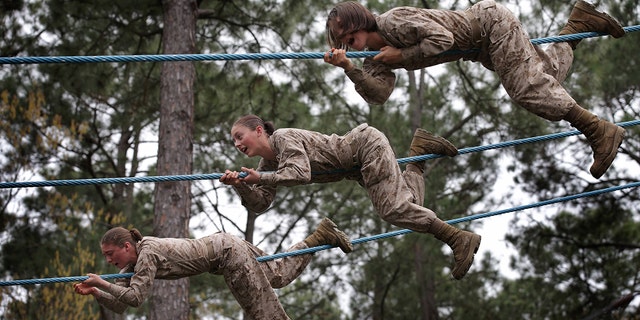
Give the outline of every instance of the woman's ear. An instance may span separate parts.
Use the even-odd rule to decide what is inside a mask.
[[[256,126],[255,130],[258,137],[262,135],[264,132],[264,128],[261,126]]]

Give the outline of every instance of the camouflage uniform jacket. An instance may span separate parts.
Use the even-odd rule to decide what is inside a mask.
[[[135,265],[129,265],[122,269],[119,273],[135,273],[130,279],[118,279],[103,291],[109,294],[101,294],[97,301],[108,308],[121,314],[128,306],[139,307],[150,293],[154,279],[177,279],[212,271],[209,255],[211,245],[211,238],[205,237],[200,239],[144,237],[137,246],[138,258]]]
[[[281,288],[289,284],[299,276],[310,262],[312,255],[308,254],[291,256],[262,262],[257,261],[256,257],[265,256],[265,252],[239,237],[226,233],[221,232],[198,239],[145,237],[137,245],[138,258],[136,264],[122,268],[121,273],[135,273],[131,278],[118,279],[102,291],[96,298],[100,304],[113,311],[120,313],[124,312],[128,306],[138,307],[149,294],[155,279],[175,279],[187,277],[206,272],[223,276],[229,289],[246,314],[251,319],[280,320],[289,319],[281,304],[273,288]],[[304,241],[295,244],[287,251],[292,251],[308,248]]]
[[[234,187],[242,199],[242,205],[255,212],[263,212],[271,205],[276,193],[276,186],[290,186],[314,183],[323,183],[339,181],[345,179],[361,181],[362,177],[360,172],[357,168],[357,160],[354,160],[354,151],[352,147],[354,135],[369,127],[367,124],[363,124],[342,136],[334,134],[328,135],[317,132],[293,128],[285,128],[276,130],[269,138],[269,142],[276,155],[276,161],[261,160],[256,170],[261,173],[260,183],[256,185],[242,184]]]
[[[560,84],[565,78],[573,62],[573,51],[566,42],[553,43],[544,49],[532,45],[528,35],[517,18],[505,7],[492,0],[483,0],[464,11],[455,11],[402,7],[393,9],[377,17],[378,32],[387,44],[401,50],[403,62],[395,64],[386,64],[369,58],[365,59],[362,68],[355,68],[345,73],[355,85],[356,91],[368,102],[374,104],[382,104],[389,98],[395,86],[395,75],[391,70],[400,68],[414,70],[461,59],[479,62],[488,69],[497,73],[506,91],[517,104],[537,115],[551,121],[561,120],[570,108],[577,105]]]
[[[373,60],[373,58],[366,58],[361,69],[357,67],[345,73],[356,84],[356,89],[369,103],[378,104],[384,103],[393,90],[395,82],[395,75],[391,70],[402,68],[409,70],[416,70],[443,63],[463,59],[476,61],[478,54],[470,50],[476,47],[472,38],[472,26],[471,17],[464,11],[458,11],[427,9],[408,7],[398,7],[384,13],[376,18],[379,34],[388,45],[401,50],[403,59],[402,63],[392,64],[387,64]]]

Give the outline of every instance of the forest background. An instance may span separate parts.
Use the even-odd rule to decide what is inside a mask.
[[[567,122],[547,122],[512,104],[495,75],[475,63],[462,61],[413,72],[398,70],[399,81],[392,99],[382,106],[366,105],[341,71],[318,60],[273,60],[254,61],[55,64],[1,65],[0,181],[53,180],[211,173],[258,164],[234,149],[228,132],[235,118],[253,112],[281,127],[298,127],[341,135],[364,121],[386,133],[399,158],[406,156],[414,129],[421,126],[452,141],[459,149],[571,130]],[[450,251],[432,237],[413,233],[358,245],[349,256],[335,250],[319,251],[300,279],[277,292],[291,319],[638,319],[640,225],[638,215],[640,192],[629,189],[457,225],[475,231],[487,238],[469,274],[461,282],[449,279]],[[137,227],[145,235],[194,237],[221,230],[243,237],[268,252],[282,252],[309,233],[324,215],[332,219],[354,239],[399,229],[378,218],[364,190],[352,181],[281,189],[273,206],[265,213],[248,212],[231,189],[215,181],[194,181],[5,189],[0,190],[0,273],[3,280],[117,273],[99,253],[99,238],[111,226]],[[0,56],[120,55],[178,53],[323,52],[325,16],[335,2],[322,0],[236,1],[77,1],[19,1],[0,1]],[[590,177],[591,151],[582,136],[427,161],[425,205],[447,220],[638,181],[640,158],[640,128],[630,126],[615,163],[599,181]],[[140,308],[130,308],[125,315],[111,314],[89,297],[76,296],[70,283],[0,287],[0,319],[240,319],[243,315],[221,277],[207,274],[177,281],[159,281],[152,297]],[[601,37],[582,41],[577,50],[572,71],[564,85],[579,103],[611,122],[640,120],[640,35],[632,33],[620,39]],[[531,1],[500,1],[519,17],[532,39],[555,35],[565,23],[573,3],[547,0]],[[389,1],[362,1],[377,14],[399,5],[464,10],[472,1]],[[626,26],[639,24],[640,0],[602,1],[596,3]]]

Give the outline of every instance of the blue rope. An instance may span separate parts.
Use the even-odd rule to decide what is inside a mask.
[[[28,181],[12,182],[0,182],[0,189],[34,187],[57,186],[72,186],[102,184],[128,183],[151,182],[185,181],[202,180],[212,180],[222,178],[222,173],[212,173],[210,174],[176,175],[166,176],[126,177],[82,179],[62,180]],[[460,149],[458,154],[464,154],[508,147],[524,144],[544,141],[562,138],[580,134],[577,130],[570,131],[527,138],[499,143]],[[443,157],[444,155],[430,154],[397,159],[399,164],[432,159]],[[640,124],[640,120],[634,120],[616,124],[623,127],[634,126]],[[312,174],[317,175],[338,172],[313,172]],[[241,173],[241,177],[246,176],[246,173]]]
[[[0,189],[5,188],[37,187],[54,186],[72,186],[98,184],[132,183],[141,182],[160,182],[179,181],[202,180],[209,180],[218,179],[223,175],[220,173],[213,173],[211,174],[176,175],[166,176],[127,177],[102,178],[67,180],[32,181],[14,182],[6,182],[0,183]]]
[[[322,59],[325,53],[292,53],[254,54],[203,54],[181,55],[145,55],[123,56],[87,56],[35,57],[0,57],[0,64],[59,63],[112,62],[194,61],[215,60],[252,60],[275,59]],[[142,182],[155,182],[218,179],[223,175],[215,172],[214,174],[185,175],[146,177],[112,178],[88,179],[0,183],[0,188],[76,185]],[[527,209],[604,193],[640,186],[640,181],[621,186],[607,188],[516,207],[445,221],[450,224],[454,224]],[[561,133],[553,134],[476,147],[467,148],[459,150],[459,154],[463,154],[507,147],[527,143],[557,139],[579,134],[578,130]],[[86,280],[88,276],[64,277],[6,281],[0,281],[0,286],[26,285],[65,282],[80,282]],[[535,39],[530,40],[535,45],[554,42],[569,41],[607,35],[599,33],[590,32]],[[276,254],[269,256],[258,257],[256,261],[263,262],[296,255],[307,254],[329,249],[334,247],[327,245]],[[404,229],[368,237],[352,240],[351,244],[357,244],[407,234],[414,231]],[[421,156],[397,159],[399,163],[418,161],[442,157],[442,155],[425,155]],[[380,52],[372,51],[370,52],[347,52],[347,58],[362,58],[374,56]],[[100,275],[104,280],[133,277],[133,273]],[[637,125],[640,121],[636,120],[617,124],[622,127]],[[640,31],[640,26],[624,27],[626,33]]]
[[[481,146],[471,147],[460,149],[458,153],[463,154],[479,152],[495,149],[503,148],[525,144],[563,138],[581,134],[581,132],[577,130],[563,132],[533,137],[509,141]],[[399,164],[432,159],[446,156],[442,155],[430,154],[428,155],[423,155],[397,159]],[[623,127],[628,127],[638,125],[640,124],[640,120],[634,120],[630,121],[617,123],[618,126]]]
[[[88,276],[71,276],[69,277],[58,277],[38,279],[24,280],[20,280],[6,281],[0,282],[0,286],[24,285],[37,284],[45,284],[63,282],[81,282],[88,279]],[[100,275],[100,277],[106,280],[112,279],[125,278],[131,278],[133,275],[133,273],[124,273],[120,274],[112,274]]]
[[[444,221],[449,224],[455,224],[489,217],[522,210],[573,200],[585,197],[598,195],[602,194],[630,188],[640,187],[640,182],[633,182],[625,185],[605,188],[577,194],[569,196],[565,196],[539,202],[515,207],[486,213],[471,215],[470,216]],[[293,251],[280,253],[269,256],[264,256],[256,259],[261,262],[296,255],[310,253],[332,248],[332,246],[326,245]],[[407,229],[395,231],[357,239],[351,241],[352,245],[406,234],[414,232],[414,231]]]
[[[640,182],[635,182],[624,185],[600,189],[569,196],[565,196],[539,202],[486,213],[472,215],[465,217],[455,219],[447,220],[446,223],[453,224],[475,220],[503,214],[543,206],[577,199],[617,191],[624,189],[640,187]],[[0,281],[0,286],[43,284],[61,282],[80,282],[88,279],[88,276],[76,276],[72,277],[67,277],[36,279],[32,279],[5,281]],[[325,245],[288,252],[278,253],[273,255],[257,257],[257,261],[262,262],[278,259],[286,257],[312,253],[333,248],[333,246]],[[351,243],[356,244],[388,238],[415,232],[407,229],[390,232],[361,238],[352,240]],[[133,273],[123,273],[121,274],[114,274],[100,275],[104,279],[129,278],[133,276]]]
[[[155,62],[178,61],[209,61],[232,60],[304,59],[323,59],[325,52],[301,52],[299,53],[256,53],[234,54],[168,54],[146,55],[114,55],[92,56],[68,56],[46,57],[0,57],[0,64],[34,64],[57,63],[98,63],[121,62]],[[604,36],[607,34],[592,32],[581,33],[543,38],[531,39],[531,43],[535,45],[556,42],[562,42]],[[347,57],[352,58],[361,58],[372,57],[378,54],[380,51],[368,51],[364,52],[347,52]],[[640,25],[624,27],[626,33],[640,31]],[[443,54],[458,54],[466,52],[453,50]]]

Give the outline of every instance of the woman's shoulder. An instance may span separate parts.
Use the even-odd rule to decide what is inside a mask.
[[[282,138],[294,138],[309,135],[321,134],[320,133],[313,131],[305,129],[297,128],[282,128],[275,130],[272,136]]]
[[[393,33],[396,31],[405,29],[410,25],[421,22],[425,17],[430,15],[428,13],[431,9],[418,8],[414,7],[402,6],[404,7],[396,7],[376,17],[376,22],[380,31]]]
[[[405,6],[399,6],[401,7],[396,7],[389,10],[379,15],[378,18],[380,20],[385,20],[397,18],[403,18],[417,14],[427,12],[433,9],[428,9],[415,7]]]

